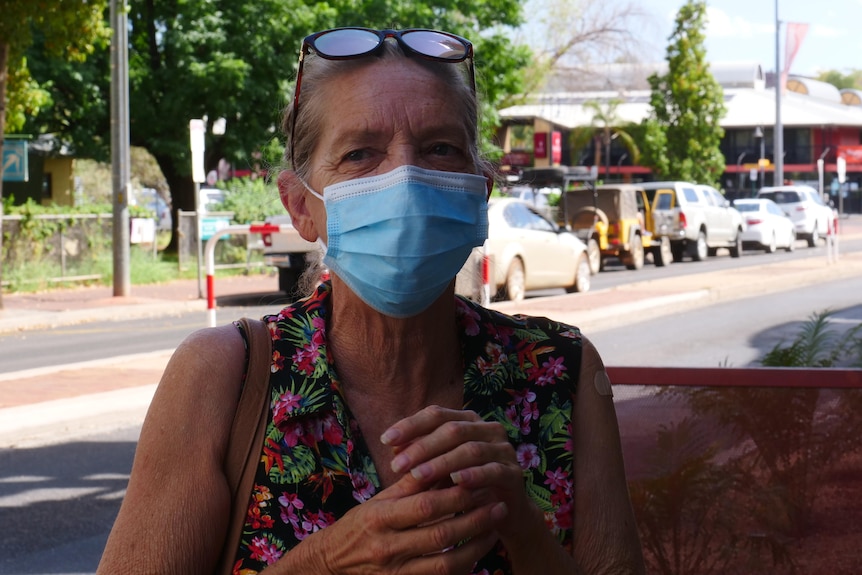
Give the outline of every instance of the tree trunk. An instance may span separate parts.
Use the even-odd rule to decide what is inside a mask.
[[[195,210],[195,189],[191,174],[179,174],[174,164],[174,160],[171,156],[163,155],[155,155],[156,160],[160,167],[170,190],[172,201],[172,231],[171,240],[164,252],[174,254],[178,252],[179,244],[179,217],[177,212],[181,209],[187,211]]]
[[[4,138],[6,119],[6,88],[8,68],[8,58],[9,46],[5,43],[0,43],[0,161],[2,161],[3,155]],[[3,252],[3,201],[2,166],[0,166],[0,310],[4,309],[2,290],[3,264],[4,263]]]

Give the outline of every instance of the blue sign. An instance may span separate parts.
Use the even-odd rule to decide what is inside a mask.
[[[2,180],[7,181],[28,182],[29,178],[27,146],[27,140],[5,140],[3,147],[2,162]]]

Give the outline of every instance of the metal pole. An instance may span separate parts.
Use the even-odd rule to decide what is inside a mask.
[[[776,111],[774,141],[774,163],[775,167],[774,176],[774,185],[782,185],[784,181],[783,152],[783,129],[781,117],[781,101],[783,88],[782,81],[783,76],[780,61],[780,24],[778,8],[778,0],[775,0],[775,69]]]
[[[759,183],[761,187],[765,187],[765,167],[763,161],[765,158],[765,131],[761,134],[760,143],[760,155],[759,162],[760,179]]]
[[[128,201],[128,194],[130,190],[130,155],[129,116],[128,65],[128,37],[126,7],[126,0],[111,0],[110,13],[113,36],[111,47],[111,142],[112,164],[113,208],[112,234],[113,244],[113,296],[130,296],[130,239]]]
[[[195,210],[195,233],[197,260],[198,299],[203,299],[203,294],[202,276],[203,254],[202,227],[201,216],[200,183],[194,182]]]

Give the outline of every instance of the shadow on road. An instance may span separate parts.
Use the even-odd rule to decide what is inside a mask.
[[[59,573],[94,573],[107,535],[117,515],[128,480],[136,445],[135,441],[79,441],[60,445],[0,450],[0,523],[3,527],[3,535],[0,539],[0,573],[29,575]]]

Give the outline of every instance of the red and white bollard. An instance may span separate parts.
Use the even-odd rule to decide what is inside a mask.
[[[214,274],[215,268],[214,257],[215,247],[219,239],[223,236],[231,234],[267,234],[287,232],[293,228],[289,225],[255,224],[253,225],[239,225],[229,226],[218,231],[207,240],[205,251],[206,283],[207,291],[207,325],[210,327],[216,327],[215,295],[214,290]]]
[[[482,306],[489,306],[491,299],[491,269],[490,256],[487,241],[483,244],[482,267]]]
[[[827,258],[829,262],[837,262],[839,255],[838,223],[838,216],[834,214],[832,221],[829,222],[826,241],[827,247]]]

